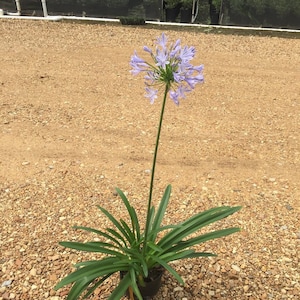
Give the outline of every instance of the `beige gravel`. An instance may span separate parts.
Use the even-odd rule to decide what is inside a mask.
[[[62,248],[57,244],[61,240],[87,240],[95,237],[71,229],[73,224],[106,227],[106,222],[95,207],[99,203],[118,216],[124,215],[124,210],[114,192],[115,185],[124,190],[144,218],[151,163],[160,106],[160,100],[151,106],[143,96],[143,78],[130,76],[129,59],[135,48],[142,54],[143,45],[152,45],[162,30],[146,27],[127,27],[99,24],[95,25],[30,21],[0,20],[0,163],[0,299],[64,300],[69,289],[54,291],[52,287],[72,269],[72,264],[89,256]],[[181,261],[173,265],[186,280],[185,286],[181,286],[167,274],[163,278],[164,284],[156,299],[184,300],[221,299],[298,299],[300,295],[299,271],[300,219],[300,159],[299,135],[300,129],[300,40],[291,38],[205,34],[195,30],[183,31],[168,29],[167,34],[173,40],[181,38],[183,42],[195,46],[198,51],[195,63],[205,65],[205,84],[199,87],[177,108],[170,100],[166,109],[157,169],[154,196],[157,200],[168,183],[173,185],[172,197],[165,223],[183,220],[197,211],[223,204],[243,206],[243,210],[214,227],[240,226],[244,229],[241,233],[199,246],[201,250],[213,251],[219,254],[218,258]],[[118,280],[117,275],[90,299],[106,299]]]

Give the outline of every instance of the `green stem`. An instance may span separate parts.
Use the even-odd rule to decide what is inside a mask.
[[[146,222],[145,233],[143,247],[143,255],[145,255],[146,249],[147,248],[148,234],[150,223],[150,213],[152,201],[153,188],[155,171],[157,154],[158,150],[160,136],[162,125],[163,118],[165,107],[167,96],[167,94],[170,88],[170,84],[166,84],[163,101],[161,111],[160,118],[157,135],[156,140],[155,148],[152,167],[150,185],[149,194],[147,211]]]

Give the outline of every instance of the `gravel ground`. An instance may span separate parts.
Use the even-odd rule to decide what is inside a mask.
[[[57,245],[60,240],[88,240],[96,237],[71,229],[74,224],[103,228],[108,224],[95,207],[100,204],[119,217],[124,215],[124,209],[113,191],[116,186],[124,190],[143,218],[145,213],[151,163],[160,106],[159,99],[153,106],[144,98],[143,78],[130,76],[129,58],[136,48],[141,54],[143,45],[153,46],[156,38],[161,32],[160,28],[42,22],[32,21],[0,20],[0,213],[0,299],[47,299],[56,300],[65,299],[68,289],[53,291],[54,285],[70,271],[73,263],[90,257],[86,254],[67,250]],[[179,261],[174,266],[187,282],[181,287],[168,273],[163,276],[163,286],[155,299],[182,300],[221,299],[296,299],[300,297],[299,269],[300,251],[300,206],[299,202],[300,156],[299,138],[300,126],[300,40],[291,38],[205,34],[192,29],[188,31],[168,29],[166,34],[173,40],[179,39],[197,49],[195,64],[204,63],[206,83],[198,88],[176,107],[170,100],[167,104],[155,183],[154,198],[159,199],[166,185],[171,183],[174,188],[165,223],[178,222],[199,211],[218,205],[243,205],[243,210],[213,227],[239,226],[244,230],[240,233],[202,245],[197,248],[218,253],[216,258]],[[106,299],[118,280],[117,276],[95,292],[91,299]]]

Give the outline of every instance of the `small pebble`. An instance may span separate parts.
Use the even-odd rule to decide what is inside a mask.
[[[13,280],[8,280],[4,281],[1,285],[2,287],[6,287],[11,285],[12,281]]]
[[[239,269],[241,268],[236,265],[232,265],[232,267],[231,265],[232,269],[238,272],[240,272],[241,269]]]
[[[34,268],[30,270],[30,275],[32,276],[36,276],[37,273],[35,268]]]
[[[249,288],[249,285],[245,285],[244,287],[243,285],[243,289],[245,293],[248,292]]]

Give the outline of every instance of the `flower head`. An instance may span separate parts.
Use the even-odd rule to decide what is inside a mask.
[[[193,90],[197,83],[204,83],[203,70],[203,65],[197,66],[193,66],[190,62],[194,57],[196,52],[195,48],[186,46],[182,47],[179,39],[168,47],[166,35],[163,33],[157,40],[155,51],[144,45],[144,51],[151,55],[153,62],[149,63],[139,57],[135,51],[130,60],[131,70],[132,74],[136,75],[142,72],[145,72],[146,95],[152,104],[157,97],[158,89],[155,87],[160,84],[167,86],[170,98],[171,98],[177,106],[180,98],[185,98],[185,94]]]

